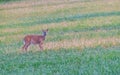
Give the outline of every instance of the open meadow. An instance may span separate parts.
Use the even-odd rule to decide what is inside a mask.
[[[120,75],[120,0],[17,0],[9,0],[7,3],[7,0],[4,1],[0,0],[0,75]],[[22,49],[23,43],[23,39],[26,35],[31,34],[35,34],[42,35],[42,29],[49,29],[48,33],[44,42],[44,50],[40,50],[38,45],[30,45],[27,52],[23,52]]]

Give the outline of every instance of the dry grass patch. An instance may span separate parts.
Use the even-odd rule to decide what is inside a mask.
[[[99,46],[108,47],[113,46],[120,45],[120,38],[112,37],[108,37],[110,38],[101,38],[87,39],[84,38],[78,39],[67,40],[63,40],[56,42],[51,42],[45,43],[44,47],[45,45],[45,49],[53,49],[68,48],[78,48],[82,49],[86,47],[94,47]]]
[[[1,42],[5,44],[10,44],[16,41],[16,42],[21,41],[23,40],[24,36],[23,34],[16,34],[18,35],[14,35],[4,36],[0,37]]]
[[[22,29],[24,28],[4,28],[6,29],[1,29],[0,32],[5,33],[11,32],[12,33],[16,32],[17,33],[24,30]]]
[[[10,17],[8,18],[14,17],[12,18],[26,17],[33,16],[37,15],[35,16],[40,16],[45,15],[43,16],[54,13],[58,11],[66,13],[64,11],[65,9],[67,12],[72,14],[80,12],[78,13],[88,13],[92,12],[90,13],[95,12],[93,13],[98,12],[107,12],[116,11],[120,10],[120,8],[119,1],[115,0],[116,1],[99,1],[101,0],[96,1],[86,2],[82,2],[78,0],[74,1],[70,0],[70,1],[65,0],[61,1],[53,1],[55,0],[49,1],[50,0],[46,1],[47,0],[43,1],[39,0],[41,1],[27,1],[29,2],[24,1],[19,3],[20,2],[16,3],[16,2],[14,3],[2,5],[0,5],[1,8],[4,9],[8,8],[23,7],[18,9],[2,10],[1,14],[2,13],[4,12],[4,15],[9,15]],[[50,7],[49,3],[53,3]],[[54,2],[58,3],[59,4],[55,4],[54,6]],[[45,6],[41,6],[42,3]],[[33,13],[37,13],[38,14],[33,14]],[[37,5],[39,6],[36,6]],[[26,8],[23,8],[24,7]],[[14,15],[11,15],[12,14]]]
[[[69,0],[33,0],[35,1],[29,0],[31,1],[24,1],[18,2],[14,2],[3,4],[0,5],[1,8],[0,9],[6,9],[10,8],[8,9],[13,8],[24,8],[38,6],[44,6],[51,5],[51,6],[63,4],[66,3],[64,4],[71,2],[69,3],[73,2],[77,2],[80,0],[74,0],[76,1],[71,0],[67,1]]]

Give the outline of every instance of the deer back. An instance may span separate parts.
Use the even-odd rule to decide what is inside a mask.
[[[43,42],[45,39],[45,37],[41,35],[27,35],[27,37],[26,35],[24,39],[25,43],[38,44],[41,42]]]

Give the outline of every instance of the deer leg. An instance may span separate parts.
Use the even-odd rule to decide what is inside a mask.
[[[25,48],[25,43],[24,46],[23,45],[22,50],[26,49]]]
[[[39,45],[40,49],[43,50],[43,46],[41,45],[43,45],[42,41]]]
[[[28,43],[24,41],[23,40],[24,44],[22,48],[23,52],[24,51],[27,44]]]
[[[27,50],[27,49],[30,44],[31,43],[28,43],[24,45],[24,48],[26,52]]]

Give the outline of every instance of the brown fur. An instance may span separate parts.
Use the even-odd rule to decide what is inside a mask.
[[[24,38],[24,43],[25,43],[23,47],[22,46],[23,51],[25,49],[27,51],[28,46],[32,44],[34,44],[32,45],[38,44],[41,50],[42,49],[43,51],[43,46],[42,46],[46,36],[47,31],[49,30],[47,29],[48,30],[43,30],[43,32],[45,35],[26,35]]]

